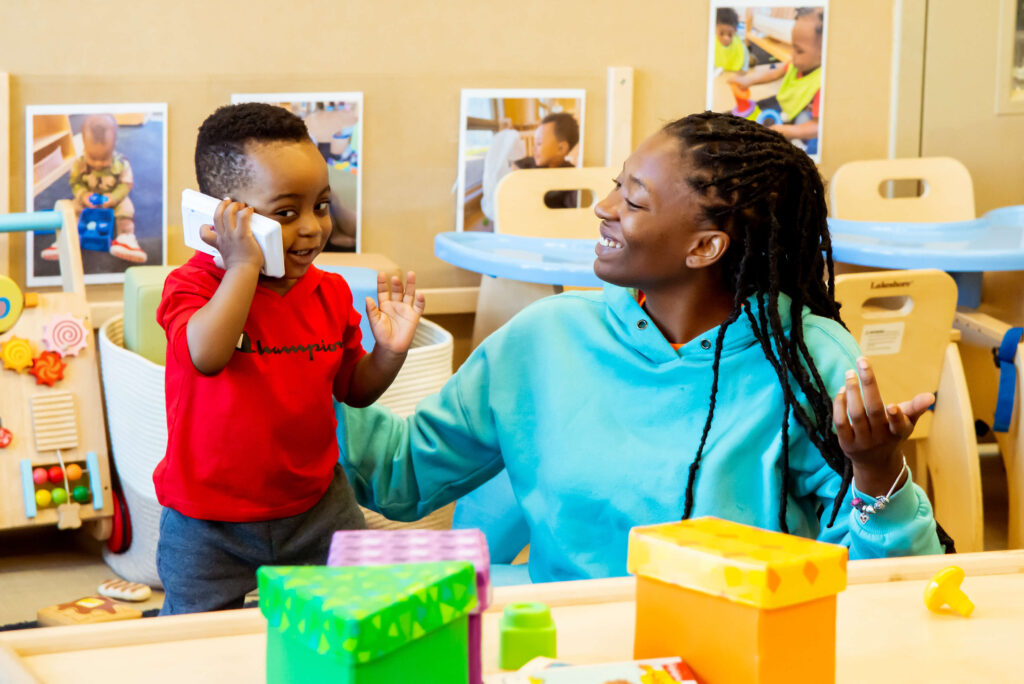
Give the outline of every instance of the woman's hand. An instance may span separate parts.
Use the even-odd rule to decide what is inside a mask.
[[[228,197],[220,202],[214,213],[214,226],[204,225],[200,227],[200,236],[203,241],[216,248],[220,252],[226,271],[235,266],[252,265],[258,271],[263,267],[264,259],[262,251],[251,230],[250,221],[254,209],[241,202],[234,202]]]
[[[936,400],[932,393],[923,393],[906,402],[886,406],[883,402],[870,363],[863,357],[857,361],[858,371],[851,370],[847,372],[845,385],[836,396],[833,406],[833,419],[840,446],[853,465],[855,485],[859,491],[875,497],[886,495],[898,477],[897,490],[903,483],[901,445],[912,433],[918,419]]]
[[[366,312],[377,347],[394,354],[404,355],[410,346],[419,320],[425,308],[424,296],[415,292],[415,273],[410,271],[407,275],[404,289],[400,277],[392,276],[389,288],[387,275],[379,271],[377,280],[378,298],[376,305],[371,297],[366,297]]]

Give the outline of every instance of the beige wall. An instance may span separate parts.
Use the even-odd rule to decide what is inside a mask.
[[[364,250],[386,254],[404,268],[416,268],[425,287],[477,284],[478,277],[449,266],[433,257],[433,235],[454,227],[459,94],[462,87],[581,87],[587,89],[585,163],[593,165],[604,162],[606,67],[635,66],[634,143],[679,115],[704,108],[708,3],[703,0],[644,0],[632,3],[588,0],[525,0],[509,3],[452,0],[430,3],[408,0],[308,0],[293,4],[264,0],[214,2],[153,0],[84,4],[67,0],[25,3],[20,0],[0,0],[0,68],[11,73],[11,210],[24,208],[24,105],[165,101],[169,103],[169,219],[176,224],[176,196],[194,182],[191,159],[195,130],[205,116],[234,92],[329,90],[362,90],[365,94]],[[831,0],[822,171],[827,176],[844,160],[883,156],[887,152],[892,5],[888,0]],[[173,261],[183,258],[179,233],[173,233],[169,253]],[[22,243],[14,242],[13,273],[21,275]]]
[[[925,60],[924,91],[922,110],[922,156],[952,156],[962,161],[970,170],[974,184],[976,207],[979,214],[998,207],[1024,203],[1024,113],[997,115],[995,111],[997,78],[996,69],[1000,32],[1010,32],[1011,26],[1000,25],[1000,3],[1013,0],[978,0],[967,3],[956,0],[929,0]]]

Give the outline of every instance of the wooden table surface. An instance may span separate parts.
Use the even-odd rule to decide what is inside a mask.
[[[1024,682],[1024,551],[850,562],[848,588],[837,597],[837,682],[860,682],[876,677],[893,682]],[[138,620],[79,627],[40,628],[0,634],[0,680],[8,684],[91,682],[114,684],[133,682],[188,684],[264,681],[265,624],[257,609]],[[529,599],[549,603],[558,631],[559,658],[579,664],[632,659],[633,605],[634,581],[630,578],[612,579],[496,588],[494,605],[484,614],[484,666],[489,682],[497,682],[497,622],[505,604]],[[968,572],[963,588],[977,606],[971,618],[928,613],[922,602],[924,585],[934,572],[954,562]]]

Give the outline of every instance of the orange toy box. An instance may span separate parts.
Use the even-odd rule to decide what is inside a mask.
[[[629,536],[628,570],[637,576],[635,659],[680,655],[704,684],[743,682],[762,684],[800,681],[832,682],[835,675],[835,596],[846,587],[847,548],[709,517],[632,529]]]

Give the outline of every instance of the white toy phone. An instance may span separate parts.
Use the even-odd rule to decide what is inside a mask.
[[[212,255],[217,266],[223,268],[224,263],[218,250],[202,240],[199,228],[203,225],[214,226],[214,213],[221,200],[186,188],[182,193],[182,213],[184,240],[186,245],[200,251]],[[253,213],[250,222],[251,230],[263,253],[264,263],[261,272],[270,277],[281,277],[285,275],[283,244],[280,224],[264,216]]]

